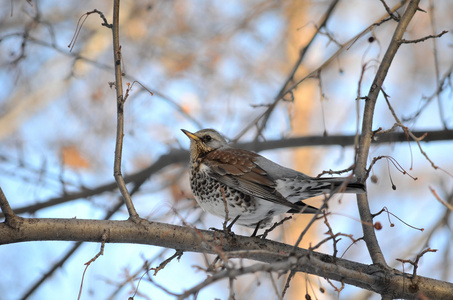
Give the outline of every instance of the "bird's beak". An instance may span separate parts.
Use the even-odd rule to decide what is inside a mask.
[[[193,140],[194,141],[200,141],[200,138],[198,137],[194,134],[184,129],[181,129],[182,132],[189,137],[189,139]]]

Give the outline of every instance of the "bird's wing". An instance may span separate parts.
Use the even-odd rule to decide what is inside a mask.
[[[208,168],[208,175],[220,182],[245,194],[253,196],[291,208],[295,210],[300,210],[300,206],[294,204],[286,199],[275,189],[276,184],[266,171],[258,166],[254,161],[254,157],[260,157],[258,154],[244,150],[229,148],[209,152],[202,161]]]

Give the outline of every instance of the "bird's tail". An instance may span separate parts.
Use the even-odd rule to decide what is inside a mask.
[[[364,184],[357,182],[356,178],[344,177],[338,177],[336,178],[318,178],[314,179],[319,183],[319,189],[324,190],[330,186],[330,191],[338,193],[349,193],[362,194],[366,192],[366,188]],[[317,187],[311,189],[316,191]]]
[[[305,202],[300,201],[293,203],[300,206],[300,209],[295,209],[293,208],[287,211],[287,213],[298,213],[309,214],[313,214],[317,213],[319,209],[315,207],[304,203]]]
[[[367,192],[364,184],[357,182],[353,177],[353,179],[345,177],[338,177],[336,178],[312,178],[313,181],[316,181],[316,185],[311,187],[309,191],[311,197],[323,194],[340,193],[350,193],[361,194]],[[316,213],[319,209],[304,203],[303,201],[298,201],[294,203],[301,208],[297,209],[290,209],[287,213],[305,213],[312,214]]]

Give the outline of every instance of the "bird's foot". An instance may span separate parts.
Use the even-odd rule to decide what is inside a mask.
[[[208,229],[215,231],[216,232],[223,232],[226,238],[227,237],[234,237],[235,235],[233,231],[231,229],[235,222],[239,219],[240,215],[237,215],[230,224],[227,223],[227,219],[223,224],[223,229],[219,229],[211,227],[211,228]]]
[[[257,233],[259,229],[262,222],[263,221],[259,221],[256,225],[256,226],[251,236],[249,237],[258,237],[258,238],[262,235],[257,236]]]
[[[225,238],[229,239],[234,238],[235,234],[232,230],[231,232],[231,227],[226,227],[226,229],[220,229],[212,227],[208,228],[213,231],[218,233],[222,233],[223,234]]]
[[[128,220],[129,221],[133,222],[136,225],[143,226],[141,227],[147,228],[150,224],[151,222],[149,220],[142,218],[137,215],[135,216],[130,216]]]

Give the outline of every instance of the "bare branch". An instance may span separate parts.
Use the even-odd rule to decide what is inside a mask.
[[[408,25],[417,10],[419,2],[418,0],[411,0],[408,5],[404,14],[400,20],[390,43],[377,72],[370,89],[369,93],[365,102],[365,106],[363,115],[362,130],[357,157],[356,167],[354,172],[360,181],[365,181],[366,177],[366,168],[371,142],[373,135],[373,120],[375,107],[377,98],[394,57],[401,44],[401,40]],[[381,250],[375,234],[374,227],[363,225],[367,223],[372,223],[372,217],[369,206],[368,199],[366,194],[359,194],[357,200],[360,217],[363,222],[362,227],[364,234],[364,239],[373,262],[383,266],[387,266],[386,262]]]
[[[401,259],[397,258],[396,260],[401,262],[404,263],[408,263],[412,265],[413,267],[413,272],[412,276],[411,281],[413,285],[416,285],[418,274],[417,276],[418,263],[422,256],[428,252],[437,252],[437,249],[435,249],[427,248],[417,255],[415,261],[410,260],[406,259]]]
[[[117,97],[117,131],[115,149],[114,172],[114,176],[124,200],[129,213],[130,218],[134,219],[138,218],[138,214],[136,211],[129,193],[125,184],[121,169],[122,153],[124,130],[124,110],[125,98],[123,95],[121,62],[122,60],[121,47],[119,43],[119,22],[120,0],[114,0],[113,21],[112,27],[113,39],[113,53],[114,59],[115,81],[115,86]]]
[[[6,197],[3,192],[3,191],[0,186],[0,207],[2,211],[4,216],[6,217],[7,221],[9,221],[9,219],[12,219],[17,216],[16,215],[13,210],[12,210]]]
[[[159,266],[155,268],[153,268],[149,269],[154,271],[154,274],[152,275],[156,276],[159,271],[165,268],[165,266],[169,263],[175,258],[179,261],[181,257],[183,254],[183,252],[179,250],[176,250],[176,251],[173,255],[162,262]]]
[[[86,265],[86,266],[83,272],[82,278],[79,291],[78,297],[77,299],[79,300],[81,297],[82,292],[83,288],[83,284],[86,272],[91,263],[95,262],[100,256],[104,254],[105,241],[108,239],[108,230],[105,230],[102,236],[102,240],[100,250],[94,257],[84,264]]]
[[[432,39],[439,38],[445,34],[449,32],[445,30],[440,33],[436,35],[429,35],[419,39],[413,40],[409,40],[401,39],[401,43],[403,43],[407,44],[423,42],[429,39]]]
[[[389,98],[389,96],[381,89],[383,93],[384,97],[393,116],[396,122],[396,123],[391,130],[393,130],[394,127],[398,126],[402,128],[405,133],[408,137],[410,136],[417,144],[422,155],[430,162],[432,167],[435,169],[439,169],[443,171],[450,176],[453,177],[453,174],[452,174],[445,170],[441,168],[440,168],[430,159],[428,155],[423,149],[420,143],[420,141],[421,141],[425,138],[426,134],[421,135],[420,137],[416,137],[407,127],[403,125],[390,103]],[[412,156],[412,151],[411,154]]]
[[[391,18],[397,22],[399,22],[400,18],[400,15],[397,16],[394,14],[398,12],[394,11],[396,12],[391,11],[390,7],[388,6],[384,0],[380,0],[382,4],[383,4],[385,9]]]
[[[433,46],[434,66],[436,78],[437,85],[439,86],[440,84],[440,79],[439,60],[439,56],[437,44],[437,39],[433,37],[432,42]],[[436,17],[434,16],[435,12],[434,0],[430,0],[429,3],[429,15],[431,26],[431,30],[433,34],[436,32]],[[439,112],[440,118],[443,125],[444,129],[448,128],[447,125],[444,113],[444,109],[439,92],[436,96]]]
[[[211,246],[220,247],[228,257],[246,257],[250,259],[268,263],[259,268],[263,271],[288,271],[292,270],[313,274],[360,287],[382,294],[389,293],[395,298],[412,298],[419,292],[432,299],[439,299],[446,298],[453,293],[453,284],[419,276],[415,290],[408,278],[412,278],[412,274],[405,274],[398,271],[381,269],[375,265],[367,265],[339,258],[334,261],[332,256],[319,253],[268,240],[240,236],[236,235],[233,242],[216,239],[216,233],[203,230],[194,231],[190,228],[154,222],[149,222],[148,225],[138,226],[133,221],[100,221],[96,220],[24,218],[19,230],[12,229],[5,224],[0,224],[0,244],[30,241],[42,241],[49,240],[102,242],[105,229],[109,232],[106,243],[130,243],[145,244],[202,253],[218,254],[218,250]],[[244,267],[217,274],[242,275]],[[200,238],[210,243],[202,243]],[[293,256],[287,257],[292,252]]]
[[[453,205],[441,199],[441,197],[437,194],[436,190],[430,187],[429,188],[430,190],[438,201],[448,209],[448,210],[453,211]]]

